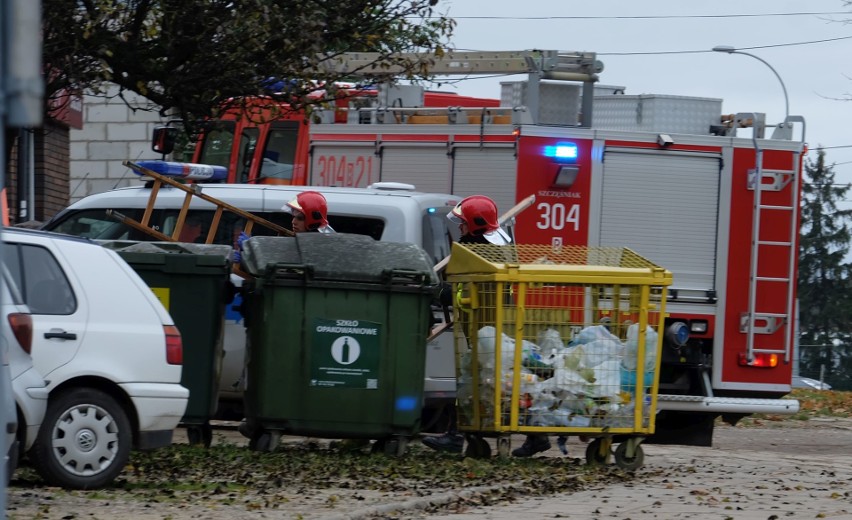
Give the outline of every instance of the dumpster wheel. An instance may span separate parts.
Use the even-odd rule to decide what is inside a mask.
[[[272,452],[276,450],[280,442],[281,432],[261,430],[254,431],[249,441],[249,449],[262,452]]]
[[[586,462],[590,465],[601,465],[608,464],[610,460],[612,439],[607,437],[598,437],[591,441],[586,448]]]
[[[189,445],[196,445],[203,444],[204,448],[209,448],[212,443],[212,435],[213,437],[212,427],[208,421],[202,424],[186,425],[186,432]]]
[[[621,443],[620,443],[615,451],[615,462],[618,467],[625,470],[632,471],[641,467],[644,462],[644,451],[640,443],[644,440],[640,438],[631,438]]]
[[[388,456],[395,457],[402,457],[406,451],[409,439],[403,436],[393,436],[388,438],[378,439],[372,444],[371,453],[382,453]]]

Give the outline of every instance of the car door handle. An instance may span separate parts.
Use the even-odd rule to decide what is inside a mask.
[[[63,331],[52,331],[51,332],[47,332],[43,335],[47,339],[59,339],[72,340],[76,340],[77,335],[75,333],[71,333]]]

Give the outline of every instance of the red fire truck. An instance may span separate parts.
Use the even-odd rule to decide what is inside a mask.
[[[483,193],[492,197],[503,210],[532,194],[536,204],[517,217],[514,232],[519,243],[628,247],[673,272],[662,357],[657,434],[648,442],[711,445],[714,420],[719,416],[731,423],[752,413],[796,413],[799,402],[781,398],[790,392],[794,359],[796,283],[802,157],[805,151],[803,117],[791,115],[778,125],[766,125],[763,113],[721,114],[721,99],[655,95],[623,96],[623,89],[594,86],[601,68],[593,54],[545,52],[510,65],[502,56],[497,72],[528,72],[528,81],[503,83],[500,106],[428,106],[428,94],[396,87],[344,112],[319,113],[309,125],[292,120],[269,123],[266,141],[256,136],[249,147],[255,159],[243,161],[239,146],[226,155],[251,167],[240,181],[249,182],[265,177],[283,178],[277,172],[291,165],[285,178],[299,184],[360,186],[389,181],[413,184],[421,191],[444,192],[463,196]],[[495,69],[493,54],[462,66],[472,73]],[[209,162],[214,158],[209,134],[200,146],[197,162]],[[287,156],[270,144],[287,131],[292,144]],[[764,136],[768,126],[775,129],[770,137]]]
[[[286,184],[304,185],[308,183],[308,172],[310,143],[307,129],[311,122],[346,123],[349,115],[358,113],[357,108],[381,104],[406,102],[386,89],[343,87],[337,91],[337,99],[327,104],[325,108],[315,108],[307,121],[304,110],[292,110],[284,103],[276,101],[274,97],[249,99],[244,106],[229,109],[200,138],[192,157],[195,164],[216,165],[228,168],[226,182],[237,183]],[[497,107],[500,100],[463,96],[450,93],[429,91],[422,94],[419,103],[427,107]],[[402,89],[395,94],[399,96],[409,91]]]

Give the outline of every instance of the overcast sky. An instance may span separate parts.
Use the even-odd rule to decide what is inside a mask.
[[[438,7],[457,20],[453,46],[461,50],[513,50],[536,49],[596,52],[606,68],[600,75],[600,84],[626,86],[626,94],[663,94],[723,98],[723,113],[765,112],[768,124],[780,122],[784,116],[784,95],[779,81],[767,66],[750,56],[709,52],[716,45],[729,45],[761,57],[776,69],[786,85],[791,114],[803,115],[807,122],[806,140],[811,148],[848,146],[826,150],[828,162],[835,162],[838,182],[852,183],[852,101],[836,100],[852,96],[852,22],[852,7],[839,0],[716,0],[712,2],[661,0],[601,0],[580,2],[571,0],[440,0]],[[477,78],[442,87],[463,94],[499,98],[500,82],[519,78]],[[825,13],[775,16],[784,13]]]

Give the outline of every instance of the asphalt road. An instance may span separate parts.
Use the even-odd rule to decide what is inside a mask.
[[[358,490],[323,490],[309,496],[295,492],[270,504],[269,497],[258,497],[257,507],[223,506],[208,502],[156,500],[144,501],[118,493],[90,492],[69,492],[55,488],[9,487],[7,516],[11,519],[110,519],[114,518],[190,520],[198,518],[214,520],[293,519],[355,520],[373,518],[396,519],[475,519],[559,518],[633,520],[667,519],[728,520],[770,520],[810,518],[852,519],[852,419],[771,422],[745,427],[718,426],[713,447],[645,446],[645,465],[627,483],[596,485],[583,491],[523,499],[483,507],[474,490],[439,493],[418,497],[405,493],[392,494]],[[214,442],[240,443],[245,440],[233,429],[217,430]],[[585,445],[573,436],[568,443],[570,457],[584,457]],[[564,457],[554,445],[554,449],[539,456]],[[186,439],[181,430],[175,441]],[[523,441],[519,435],[513,446]],[[423,513],[426,506],[432,513]]]
[[[637,474],[637,482],[624,485],[612,485],[575,493],[528,499],[502,505],[483,507],[463,507],[455,513],[428,516],[429,519],[504,520],[523,518],[556,518],[642,520],[658,519],[729,520],[769,520],[826,518],[835,519],[852,519],[852,419],[826,419],[799,423],[788,421],[776,423],[768,422],[756,427],[717,427],[712,448],[645,445],[645,465]],[[427,518],[409,514],[398,518]]]

